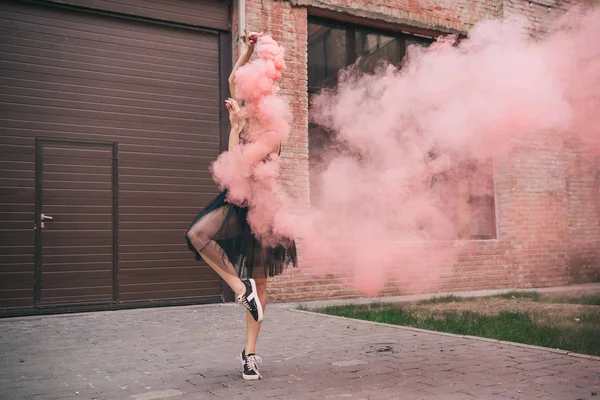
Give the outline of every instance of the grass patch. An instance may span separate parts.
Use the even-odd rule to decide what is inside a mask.
[[[559,296],[554,294],[548,294],[544,295],[538,292],[511,291],[503,294],[495,295],[489,297],[501,299],[529,299],[535,302],[562,304],[576,304],[600,306],[600,293]],[[423,305],[457,302],[473,301],[477,299],[476,297],[461,297],[453,295],[449,295],[445,296],[435,297],[429,299],[421,300],[416,304]]]
[[[600,294],[594,294],[590,295],[582,295],[574,297],[563,296],[559,297],[551,298],[553,297],[545,298],[541,298],[543,302],[555,303],[570,304],[576,304],[587,305],[600,306]]]
[[[436,331],[458,334],[484,337],[507,341],[553,348],[594,355],[600,355],[600,331],[598,323],[600,319],[600,313],[588,313],[581,316],[581,322],[576,324],[564,317],[541,318],[533,313],[503,312],[493,315],[484,315],[470,311],[432,311],[424,307],[413,309],[391,304],[378,304],[376,305],[354,305],[327,307],[315,311],[332,315],[412,327]],[[545,320],[543,324],[538,321]]]
[[[600,306],[600,293],[571,295],[560,296],[555,294],[549,294],[543,295],[538,292],[528,292],[515,291],[495,296],[493,297],[504,299],[512,299],[516,298],[521,299],[530,299],[536,302],[564,304],[572,304],[591,305]]]

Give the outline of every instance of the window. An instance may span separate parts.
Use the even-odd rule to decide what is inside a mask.
[[[357,62],[362,70],[369,72],[381,61],[386,61],[395,65],[399,64],[404,56],[407,46],[414,44],[427,46],[431,43],[430,39],[396,33],[381,32],[366,28],[339,24],[330,21],[318,19],[309,19],[308,28],[308,80],[309,92],[313,94],[324,88],[336,87],[338,70]]]
[[[371,72],[384,61],[399,66],[406,53],[406,49],[411,45],[428,46],[433,40],[420,37],[392,32],[384,32],[359,26],[342,24],[317,18],[308,18],[308,80],[309,104],[314,95],[324,89],[336,88],[339,70],[355,63],[361,71]],[[436,182],[446,182],[453,181],[451,185],[443,185],[451,188],[457,205],[455,218],[460,229],[459,238],[480,239],[495,238],[495,219],[493,190],[480,193],[481,183],[472,179],[491,179],[491,163],[471,168],[470,172],[460,180],[453,180],[448,177],[437,177]],[[324,152],[332,143],[332,134],[321,127],[310,123],[309,128],[309,166],[312,177],[322,164]],[[311,178],[311,196],[313,201],[318,197],[317,186]]]
[[[310,91],[315,92],[322,88],[335,86],[337,79],[337,72],[351,63],[347,51],[347,34],[345,29],[335,27],[324,24],[313,24],[309,23],[308,30],[308,82]]]

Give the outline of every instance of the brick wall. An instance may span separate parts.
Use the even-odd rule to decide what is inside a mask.
[[[459,257],[457,262],[440,270],[435,279],[417,284],[392,276],[381,294],[392,295],[425,292],[550,286],[600,279],[600,197],[598,160],[585,156],[584,147],[573,139],[558,135],[551,138],[532,137],[519,143],[510,159],[494,165],[498,240],[472,241],[458,244]],[[307,206],[309,201],[308,152],[307,42],[307,15],[315,9],[421,28],[435,29],[440,32],[467,32],[477,21],[512,14],[524,15],[528,18],[531,34],[539,36],[547,34],[554,19],[576,1],[537,0],[531,3],[525,0],[434,0],[329,0],[246,0],[247,30],[262,30],[271,34],[286,48],[288,70],[282,82],[282,92],[290,102],[294,119],[291,140],[284,150],[282,181],[289,192],[298,200],[301,207]],[[302,246],[299,242],[300,268],[287,270],[284,275],[271,280],[269,294],[271,300],[278,301],[356,297],[350,274],[326,273],[302,261]],[[234,9],[234,28],[237,13]]]
[[[451,31],[466,32],[478,21],[501,16],[502,2],[494,0],[381,0],[291,0],[292,3],[298,6],[314,7],[354,15],[360,17],[416,27],[433,28],[442,31]]]

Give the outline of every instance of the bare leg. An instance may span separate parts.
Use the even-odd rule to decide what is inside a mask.
[[[261,323],[256,322],[253,318],[250,313],[246,313],[247,335],[247,339],[245,349],[245,354],[255,354],[256,350],[256,345],[261,326]],[[267,278],[255,278],[258,295],[264,311],[266,306],[267,296]]]
[[[216,234],[223,223],[226,216],[227,208],[222,207],[206,215],[195,224],[188,232],[188,237],[193,245],[205,261],[230,287],[236,295],[243,294],[246,290],[245,286],[240,279],[233,266],[221,248],[212,238]]]

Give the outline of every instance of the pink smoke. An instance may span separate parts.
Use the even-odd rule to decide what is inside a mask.
[[[213,165],[213,176],[222,189],[228,188],[228,200],[239,205],[249,205],[248,219],[254,234],[267,245],[274,244],[282,237],[293,237],[290,220],[286,213],[285,202],[286,198],[277,183],[279,175],[279,159],[278,152],[288,139],[290,130],[289,124],[290,114],[288,104],[277,94],[279,81],[285,68],[284,56],[286,51],[269,36],[262,36],[256,44],[257,59],[238,69],[235,76],[236,95],[243,106],[243,115],[247,120],[243,133],[243,143],[229,151],[221,154]]]
[[[401,70],[389,65],[371,74],[362,74],[353,67],[342,73],[337,90],[320,94],[312,103],[314,121],[337,135],[318,173],[312,172],[311,179],[317,182],[309,216],[296,225],[297,234],[303,238],[303,256],[308,264],[325,265],[332,270],[350,272],[357,289],[371,295],[378,293],[389,279],[409,283],[434,279],[455,260],[460,251],[453,241],[461,236],[458,208],[466,206],[456,202],[466,180],[476,195],[493,195],[494,187],[488,161],[500,162],[510,156],[515,144],[532,135],[571,133],[600,153],[600,11],[596,10],[578,18],[562,21],[555,33],[541,42],[530,38],[519,20],[487,21],[478,24],[459,45],[453,37],[442,38],[428,48],[410,47]]]

